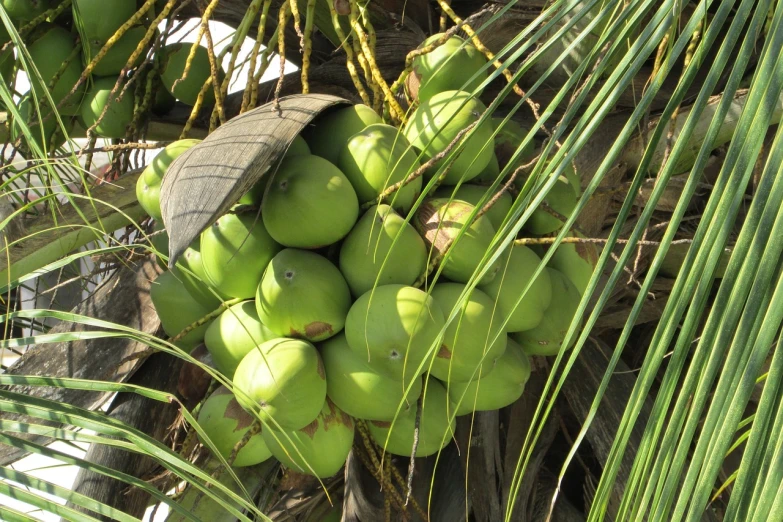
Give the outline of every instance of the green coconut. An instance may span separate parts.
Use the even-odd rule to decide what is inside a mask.
[[[350,290],[341,273],[328,259],[316,253],[295,249],[284,249],[273,258],[264,273],[256,293],[256,304],[259,318],[272,331],[281,336],[303,338],[314,342],[324,340],[334,335],[342,330],[351,304]]]
[[[175,43],[164,47],[163,52],[165,57],[161,77],[163,83],[167,90],[177,99],[187,105],[193,106],[197,103],[198,96],[203,86],[211,75],[211,70],[208,52],[204,46],[198,46],[187,75],[183,80],[174,85],[183,75],[192,44]],[[203,106],[213,106],[215,102],[214,88],[208,88],[205,93],[203,101]],[[225,75],[220,66],[218,74],[220,80]]]
[[[255,419],[241,407],[230,390],[221,385],[209,396],[200,409],[197,420],[199,425],[204,431],[209,439],[225,459],[229,459],[235,446],[242,440],[251,428]],[[236,467],[252,466],[268,460],[272,455],[260,433],[250,437],[245,445],[237,453],[232,465]],[[199,439],[204,444],[204,440],[199,433]]]
[[[498,131],[494,140],[496,157],[501,168],[505,167],[509,162],[529,132],[528,128],[524,127],[513,120],[504,121],[504,117],[496,117],[491,119],[493,124]],[[515,164],[517,166],[525,164],[532,160],[535,155],[535,145],[532,140],[521,152]]]
[[[312,155],[285,157],[266,190],[262,204],[262,217],[269,234],[282,245],[298,248],[318,248],[335,243],[347,235],[358,219],[359,206],[356,194],[350,182],[340,170],[328,161]]]
[[[221,293],[210,284],[204,268],[201,256],[201,238],[197,237],[187,249],[182,254],[177,261],[177,274],[186,289],[194,298],[205,306],[215,309],[221,305],[222,301],[230,299],[232,297]]]
[[[143,209],[153,218],[158,221],[162,220],[160,204],[160,189],[163,178],[171,163],[184,152],[202,141],[195,139],[185,139],[170,144],[157,154],[144,170],[138,179],[136,187],[136,196]]]
[[[424,242],[413,227],[408,223],[388,205],[380,205],[369,208],[342,243],[339,259],[339,266],[354,296],[360,296],[377,285],[398,284],[411,285],[425,272],[427,261],[427,250]]]
[[[326,159],[334,164],[338,163],[341,152],[352,136],[361,131],[366,127],[373,124],[383,123],[382,118],[368,106],[360,104],[335,110],[315,120],[306,133],[305,138],[313,154]]]
[[[530,248],[520,245],[516,245],[503,255],[500,262],[501,269],[496,278],[489,283],[482,285],[481,289],[485,292],[496,302],[501,313],[507,320],[506,331],[515,332],[527,330],[534,328],[541,322],[545,311],[549,306],[552,298],[552,287],[549,274],[545,269],[530,283],[541,260]],[[530,284],[528,291],[523,295],[524,290]]]
[[[422,151],[424,161],[432,158],[446,149],[462,130],[479,120],[486,109],[483,103],[466,92],[458,91],[444,91],[421,103],[405,125],[403,133],[412,145]],[[492,142],[493,126],[489,118],[471,131],[471,137],[467,139],[460,155],[451,165],[449,172],[441,182],[445,185],[453,185],[471,180],[479,175],[490,161],[494,151]],[[434,176],[447,159],[448,157],[437,162],[425,175],[429,179]]]
[[[261,419],[267,424],[289,430],[299,430],[310,424],[320,413],[326,397],[326,381],[324,368],[318,351],[308,342],[296,339],[274,339],[261,344],[258,348],[248,352],[238,365],[233,378],[236,397],[244,409],[251,411],[260,410]]]
[[[137,26],[131,28],[109,49],[105,55],[96,65],[93,70],[93,74],[97,76],[106,76],[119,75],[136,49],[143,39],[147,32],[147,28],[143,26]],[[91,54],[90,59],[85,57],[85,65],[97,56],[106,42],[103,40],[90,40],[90,50]],[[144,53],[140,54],[135,63],[131,65],[131,68],[138,66],[144,60]]]
[[[267,231],[262,220],[255,211],[236,213],[231,212],[224,215],[202,233],[201,240],[201,258],[205,273],[210,284],[221,294],[237,298],[253,298],[264,271],[273,257],[281,250],[281,246],[274,241]]]
[[[437,190],[434,195],[439,198],[460,200],[475,206],[481,205],[482,209],[490,200],[494,198],[501,187],[497,188],[493,191],[487,186],[468,184],[463,184],[455,191],[453,187],[442,187]],[[514,200],[508,191],[504,191],[485,215],[489,220],[495,230],[499,230],[510,210]]]
[[[421,392],[422,380],[419,376],[405,384],[401,379],[391,378],[373,369],[367,362],[366,356],[361,356],[349,348],[346,336],[342,333],[329,339],[320,346],[320,351],[327,377],[327,396],[341,409],[353,417],[368,420],[390,421],[394,419],[400,406],[403,413],[415,403]],[[406,389],[409,384],[411,389],[406,393]]]
[[[434,299],[425,292],[410,286],[400,285],[386,285],[375,288],[359,297],[350,309],[346,322],[345,334],[350,347],[358,356],[364,358],[372,368],[393,379],[408,382],[428,370],[433,348],[437,352],[440,348],[436,343],[445,324],[443,314]]]
[[[160,222],[155,222],[153,228],[152,234],[150,236],[150,243],[152,247],[154,247],[157,252],[155,256],[158,263],[162,268],[167,269],[168,265],[167,260],[157,254],[163,254],[168,257],[169,247],[169,239],[168,234]]]
[[[412,70],[405,83],[411,96],[421,102],[427,100],[444,91],[461,90],[480,96],[482,89],[478,89],[487,78],[487,71],[482,69],[487,63],[486,57],[471,44],[458,36],[451,36],[444,43],[428,53],[416,57],[412,64]],[[443,37],[443,32],[428,37],[419,47],[420,49],[433,44]]]
[[[432,288],[431,295],[447,318],[454,310],[458,314],[446,328],[441,348],[433,362],[430,374],[444,382],[468,381],[487,374],[493,369],[495,362],[506,350],[506,335],[502,325],[504,321],[494,302],[487,294],[475,288],[470,292],[465,301],[461,303],[461,296],[466,289],[466,285],[458,283],[438,283]]]
[[[563,273],[575,286],[582,296],[585,292],[590,280],[597,265],[600,256],[596,245],[592,243],[561,243],[555,251],[548,265]]]
[[[455,406],[450,400],[443,385],[435,379],[431,379],[424,385],[422,408],[419,429],[419,435],[416,456],[423,457],[435,454],[448,445],[455,432],[456,424],[454,416]],[[372,421],[368,423],[370,435],[377,444],[392,454],[410,457],[413,446],[416,415],[417,408],[414,406],[403,415],[399,416],[393,424],[385,421]]]
[[[264,192],[268,183],[269,178],[264,176],[250,188],[250,190],[241,197],[237,204],[259,207],[262,203]],[[297,135],[291,143],[285,154],[285,158],[297,156],[305,156],[310,154],[309,147],[302,137]]]
[[[54,115],[50,115],[50,109],[45,106],[39,106],[43,120],[43,124],[35,105],[29,93],[23,97],[19,105],[18,110],[34,141],[39,149],[50,151],[58,148],[65,143],[65,136],[61,127]],[[11,126],[11,137],[14,142],[21,138],[27,143],[27,139],[18,120],[14,120]],[[73,127],[72,119],[63,117],[62,122],[66,132],[70,133]]]
[[[2,0],[2,4],[10,18],[15,21],[24,22],[30,21],[42,14],[50,8],[51,0]]]
[[[461,232],[476,207],[463,201],[455,200],[450,201],[446,198],[432,198],[424,202],[413,219],[415,227],[423,237],[429,248],[432,256],[442,257],[447,252],[449,257],[444,261],[443,274],[453,281],[467,283],[481,265],[484,255],[489,249],[495,233],[494,227],[486,216],[481,216],[473,220],[467,230],[460,236]],[[482,278],[480,282],[485,283],[493,280],[500,269],[499,261],[494,261]]]
[[[573,283],[560,271],[547,267],[552,287],[552,296],[550,305],[545,312],[542,320],[535,328],[513,334],[512,337],[521,345],[526,354],[548,356],[557,355],[561,350],[564,338],[575,315],[581,299],[581,295]],[[576,337],[572,337],[571,343],[575,341]],[[571,344],[566,348],[570,348]]]
[[[578,178],[572,166],[569,164],[562,175],[558,179],[544,200],[546,205],[558,214],[568,218],[576,206],[579,197]],[[525,224],[525,229],[534,235],[546,235],[557,231],[564,225],[563,221],[545,209],[536,209]]]
[[[493,184],[500,175],[501,171],[496,155],[493,153],[487,166],[482,170],[480,174],[471,180],[471,183],[485,185]]]
[[[114,96],[110,95],[116,83],[117,77],[96,78],[85,96],[80,108],[80,115],[83,126],[87,129],[94,127],[94,131],[99,137],[120,139],[125,137],[128,125],[132,124],[134,109],[134,98],[132,89],[127,91],[118,102],[116,98],[120,94],[122,87],[118,88],[117,92]],[[109,107],[102,119],[97,123],[108,103]]]
[[[154,307],[159,317],[164,331],[168,336],[173,337],[177,335],[187,327],[211,313],[213,309],[205,307],[196,301],[185,289],[180,280],[171,272],[165,271],[150,286],[150,296]],[[203,341],[205,333],[209,325],[209,321],[192,331],[177,342],[178,346],[187,352]]]
[[[486,375],[470,382],[462,382],[450,383],[448,387],[448,393],[452,403],[456,405],[456,415],[465,415],[475,411],[490,411],[500,409],[516,402],[521,396],[531,373],[530,361],[520,345],[508,338],[506,351],[498,360],[494,369]]]
[[[137,0],[112,0],[109,6],[105,0],[73,0],[73,6],[74,18],[80,20],[82,34],[89,40],[105,41],[114,35],[116,31],[130,19],[137,11]]]
[[[420,166],[416,153],[402,134],[393,126],[379,123],[370,125],[352,136],[340,154],[337,165],[350,181],[356,192],[360,203],[375,201],[389,187],[404,180]],[[412,206],[421,191],[422,179],[418,177],[394,193],[385,200],[396,209],[406,211]]]
[[[79,108],[85,93],[84,83],[68,100],[63,106],[59,107],[60,102],[67,96],[80,79],[82,68],[81,51],[75,57],[71,57],[72,53],[77,50],[75,36],[64,28],[50,24],[44,24],[30,36],[30,42],[27,47],[31,59],[39,73],[41,80],[30,70],[30,82],[40,102],[47,99],[45,94],[48,90],[61,115],[75,115],[79,113]],[[50,85],[67,61],[68,64],[59,76],[55,84],[49,89]]]
[[[225,375],[231,378],[242,359],[252,350],[263,343],[280,337],[267,328],[267,327],[259,320],[254,301],[244,301],[230,307],[215,319],[205,333],[204,343],[211,354],[216,367]]]
[[[345,413],[327,399],[316,419],[304,428],[294,431],[279,431],[271,429],[263,431],[264,440],[272,453],[281,463],[290,469],[321,478],[331,477],[341,470],[352,448],[354,435],[354,423],[350,416]]]

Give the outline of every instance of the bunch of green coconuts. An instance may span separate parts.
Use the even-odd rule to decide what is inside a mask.
[[[155,29],[144,49],[129,69],[126,79],[115,89],[119,76],[148,33],[155,10],[150,10],[137,24],[123,30],[122,35],[95,66],[86,82],[82,82],[74,91],[86,66],[96,57],[104,46],[136,13],[140,4],[135,0],[72,0],[72,7],[57,17],[38,24],[24,39],[31,61],[39,74],[29,73],[31,86],[38,101],[29,92],[20,100],[19,111],[39,148],[57,148],[65,142],[65,136],[46,99],[47,88],[60,115],[66,132],[70,133],[77,122],[84,130],[91,129],[97,137],[122,139],[133,120],[135,108],[142,100],[135,99],[133,86],[126,89],[126,82],[143,62],[152,43],[160,36]],[[156,54],[161,85],[150,105],[155,114],[162,115],[171,110],[176,100],[191,106],[195,104],[201,89],[210,76],[210,64],[206,47],[199,46],[186,76],[181,80],[192,44],[175,43],[167,45]],[[52,0],[0,0],[16,28],[20,29],[58,3]],[[14,71],[23,69],[19,57],[15,63],[13,51],[9,45],[0,57],[0,75],[9,86],[14,84]],[[12,39],[0,23],[0,48]],[[13,141],[23,135],[18,120],[11,127]],[[214,105],[214,92],[208,89],[203,100],[205,106]]]
[[[492,138],[499,119],[480,124],[433,196],[416,205],[424,183],[436,175],[433,169],[377,202],[387,188],[403,180],[446,147],[460,131],[477,120],[486,108],[472,93],[456,90],[484,66],[484,58],[470,45],[455,36],[435,52],[418,58],[414,70],[418,107],[401,130],[386,124],[370,107],[359,105],[337,109],[320,117],[292,142],[276,171],[260,181],[228,212],[207,228],[178,261],[177,270],[164,272],[152,286],[151,297],[167,334],[174,336],[230,299],[241,300],[178,341],[181,348],[191,349],[203,341],[217,370],[233,381],[233,391],[221,386],[205,400],[197,420],[226,459],[237,449],[234,466],[252,465],[273,456],[290,469],[326,478],[340,471],[352,446],[355,420],[365,420],[372,439],[392,454],[410,456],[419,409],[418,457],[435,454],[451,441],[457,416],[505,407],[520,398],[530,373],[529,355],[557,355],[594,266],[572,243],[558,248],[549,266],[534,278],[540,254],[525,246],[511,246],[486,272],[475,289],[467,286],[512,205],[512,195],[504,193],[490,211],[471,222],[467,221],[511,154],[527,131],[507,124]],[[141,205],[160,223],[159,187],[169,164],[198,140],[174,142],[156,157],[139,179],[137,193]],[[547,203],[566,216],[574,209],[580,186],[572,172],[550,194]],[[530,220],[526,234],[549,234],[564,224],[542,209]],[[450,244],[440,278],[425,290],[414,286]],[[263,421],[260,433],[249,432],[257,415]]]

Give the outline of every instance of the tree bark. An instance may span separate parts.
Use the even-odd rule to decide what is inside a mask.
[[[125,382],[139,367],[144,359],[129,359],[149,349],[146,345],[128,339],[112,337],[113,338],[58,343],[53,345],[39,345],[31,347],[21,358],[8,369],[8,374]],[[98,290],[71,312],[131,327],[148,334],[156,334],[161,324],[149,297],[150,282],[161,272],[156,263],[150,259],[145,259],[132,268],[122,268],[112,277],[108,278]],[[95,409],[105,402],[111,394],[52,387],[13,386],[6,389],[14,392],[45,398],[89,409]],[[0,446],[0,465],[6,465],[23,457],[26,453],[16,448]],[[92,330],[85,326],[62,322],[51,329],[51,333]],[[49,442],[48,437],[21,435],[39,443]],[[20,419],[15,415],[0,412],[0,419]],[[36,418],[35,423],[43,422]]]

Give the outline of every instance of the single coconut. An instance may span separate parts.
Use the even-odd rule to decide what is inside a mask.
[[[94,131],[99,137],[121,139],[125,137],[128,125],[132,124],[134,112],[134,99],[132,89],[127,91],[118,102],[117,97],[121,94],[122,86],[121,84],[114,96],[111,93],[116,83],[117,78],[113,77],[96,78],[85,96],[80,108],[80,119],[86,130],[94,127]],[[108,110],[103,114],[108,104]]]
[[[452,403],[456,405],[456,415],[462,415],[469,414],[474,411],[490,411],[499,409],[514,403],[521,397],[531,372],[530,361],[520,345],[508,338],[506,352],[498,360],[494,369],[486,375],[470,382],[457,382],[448,384],[448,393]]]
[[[551,210],[564,217],[569,217],[576,206],[579,197],[578,178],[572,166],[569,163],[563,175],[559,176],[555,184],[545,198],[544,202]],[[565,224],[560,218],[543,208],[539,208],[534,211],[525,225],[525,229],[535,235],[546,235],[557,231]]]
[[[22,98],[18,107],[19,113],[29,131],[34,142],[41,151],[51,151],[58,148],[66,142],[65,137],[58,121],[48,106],[35,105],[29,93]],[[14,142],[21,138],[27,143],[28,148],[32,149],[23,131],[19,120],[14,119],[11,128],[11,138]],[[70,133],[74,127],[71,119],[62,117],[61,121],[66,132]]]
[[[187,73],[186,77],[177,83],[185,72],[188,57],[192,47],[191,43],[178,43],[168,45],[163,49],[164,59],[164,64],[161,74],[162,81],[167,90],[177,99],[187,105],[192,106],[196,104],[201,89],[211,76],[211,70],[208,52],[206,48],[200,45],[196,47],[196,52]],[[210,86],[206,91],[203,100],[203,105],[209,107],[215,104],[214,87]],[[218,72],[219,79],[222,83],[224,74],[220,65]]]
[[[126,23],[137,11],[137,0],[112,0],[111,5],[107,6],[106,0],[73,0],[73,8],[74,18],[81,26],[81,33],[89,40],[96,40],[105,41],[112,37],[118,29]]]
[[[369,291],[358,298],[349,311],[346,321],[346,338],[352,350],[373,368],[391,378],[399,381],[404,377],[405,383],[429,370],[429,362],[442,347],[437,343],[445,324],[443,314],[434,299],[425,292],[410,286],[400,285],[384,285]]]
[[[256,211],[236,213],[230,212],[222,216],[201,234],[201,259],[207,278],[212,286],[220,293],[227,296],[246,299],[253,298],[264,271],[271,260],[282,248],[271,238]]]
[[[154,307],[159,317],[164,331],[168,336],[173,337],[181,333],[184,329],[210,314],[213,310],[205,307],[199,303],[187,292],[179,279],[170,271],[166,271],[156,278],[150,288],[150,296]],[[190,332],[175,344],[187,352],[203,341],[209,321]]]
[[[443,43],[430,52],[416,57],[412,64],[412,71],[405,83],[412,97],[422,102],[442,92],[452,90],[459,90],[473,93],[478,97],[481,93],[480,85],[487,79],[487,71],[482,69],[486,66],[487,61],[483,54],[476,49],[473,44],[464,40],[458,36],[451,36]],[[443,32],[428,37],[418,48],[421,49],[434,44],[443,37]]]
[[[403,181],[420,167],[416,153],[404,136],[393,126],[379,123],[370,125],[351,137],[347,144],[342,150],[337,165],[350,181],[356,192],[360,203],[375,201],[388,188],[399,182]],[[418,177],[392,194],[385,200],[396,209],[403,211],[410,209],[421,191],[422,177]]]
[[[268,183],[269,177],[263,176],[260,180],[253,185],[240,199],[236,204],[247,205],[258,207],[261,205],[265,189]],[[301,136],[297,135],[289,146],[284,157],[289,157],[309,155],[310,151],[308,145]]]
[[[263,437],[272,454],[284,465],[292,470],[322,478],[328,478],[338,473],[344,465],[353,445],[354,431],[354,420],[326,398],[320,413],[308,426],[296,431],[280,431],[269,429],[263,431]]]
[[[505,167],[516,153],[518,149],[530,130],[524,127],[513,120],[505,121],[505,118],[499,117],[496,117],[491,120],[497,131],[494,140],[496,157],[501,168]],[[523,165],[532,160],[535,154],[535,143],[531,140],[520,152],[518,157],[514,164],[516,166]]]
[[[575,286],[582,296],[585,292],[597,265],[600,256],[596,245],[592,243],[561,243],[555,251],[549,262],[549,266],[556,269],[564,274]],[[581,237],[578,233],[575,237]]]
[[[530,248],[518,244],[509,249],[502,257],[500,263],[500,271],[495,279],[481,287],[497,304],[502,315],[507,319],[506,330],[510,332],[517,332],[531,329],[537,326],[542,320],[545,310],[549,307],[552,297],[552,287],[548,271],[544,270],[533,280],[533,276],[541,260]],[[530,285],[526,293],[522,292]]]
[[[28,22],[39,16],[50,8],[51,0],[2,0],[2,4],[10,18],[15,21],[22,22]]]
[[[177,261],[177,274],[186,289],[194,298],[205,306],[214,309],[218,308],[224,300],[230,299],[232,297],[221,293],[211,286],[202,262],[201,253],[201,238],[197,237],[189,247],[185,250]]]
[[[171,163],[184,152],[202,141],[194,139],[187,139],[174,142],[168,145],[152,159],[138,179],[136,187],[136,196],[143,209],[153,218],[158,221],[162,220],[160,204],[160,189],[163,178]]]
[[[320,346],[320,351],[327,377],[327,396],[341,409],[353,417],[368,420],[392,421],[398,413],[398,407],[401,414],[414,405],[421,392],[422,378],[418,376],[406,383],[399,379],[391,378],[375,370],[367,363],[367,359],[350,349],[345,335],[341,333],[329,339]],[[406,392],[409,384],[411,389]]]
[[[483,103],[466,92],[458,91],[446,91],[436,95],[420,104],[406,124],[403,133],[412,145],[422,151],[424,161],[429,160],[446,149],[462,130],[479,120],[486,109]],[[451,165],[450,169],[441,182],[446,185],[453,185],[473,179],[481,173],[490,161],[493,154],[492,121],[488,118],[471,131],[471,135],[465,142],[461,152]],[[451,154],[437,162],[425,175],[429,178],[433,177]]]
[[[324,340],[334,335],[342,330],[351,304],[350,290],[340,271],[326,258],[316,253],[295,249],[284,249],[273,258],[264,272],[256,294],[256,303],[259,319],[272,331],[281,336],[303,338],[314,342]]]
[[[417,451],[415,456],[424,457],[437,453],[449,443],[456,429],[455,415],[455,406],[451,403],[443,385],[435,379],[430,379],[424,386]],[[410,457],[414,441],[415,424],[417,412],[417,407],[413,406],[406,414],[399,416],[394,423],[383,421],[372,421],[368,423],[370,435],[377,444],[391,454]]]
[[[200,409],[197,420],[199,425],[204,431],[209,440],[215,445],[219,453],[226,459],[230,458],[236,445],[241,442],[251,428],[255,419],[241,407],[232,393],[225,386],[220,386],[209,396]],[[245,445],[238,451],[232,464],[236,467],[252,466],[268,460],[272,455],[260,433],[250,436]],[[199,433],[199,441],[206,443]]]
[[[61,115],[75,115],[79,113],[79,108],[85,93],[85,84],[81,85],[73,95],[69,96],[67,101],[60,108],[59,103],[64,100],[80,79],[82,68],[82,61],[81,52],[78,52],[75,36],[69,31],[61,27],[50,24],[44,24],[29,37],[30,41],[27,48],[31,60],[40,75],[40,79],[33,71],[29,71],[30,83],[38,98],[39,102],[46,100],[46,94],[48,90]],[[53,86],[50,85],[56,76],[57,80]],[[60,70],[66,62],[67,64],[60,74]],[[76,51],[76,56],[71,55]]]
[[[361,131],[367,126],[384,122],[382,118],[369,107],[365,105],[360,104],[331,111],[325,115],[316,119],[306,132],[305,138],[313,154],[329,160],[332,164],[337,164],[342,150],[353,135]]]
[[[512,337],[521,344],[526,354],[548,356],[557,355],[561,350],[564,338],[575,315],[581,299],[579,291],[567,277],[558,270],[547,267],[552,287],[552,297],[550,305],[545,312],[542,320],[535,328],[513,334]],[[575,335],[566,349],[576,340]]]
[[[444,382],[469,381],[489,373],[493,368],[497,359],[505,352],[507,335],[502,327],[504,319],[491,298],[476,287],[463,299],[462,295],[467,289],[466,285],[458,283],[437,283],[430,292],[446,318],[455,311],[457,316],[447,325],[441,348],[433,362],[430,374]]]
[[[427,261],[427,250],[424,242],[415,229],[388,205],[380,205],[369,208],[342,243],[339,258],[339,266],[354,296],[360,296],[377,285],[398,284],[411,285],[425,272]]]
[[[358,219],[359,206],[356,194],[349,181],[339,169],[323,158],[311,155],[285,157],[266,189],[262,204],[262,217],[269,234],[281,245],[298,248],[318,248],[335,243],[347,235]]]
[[[487,211],[485,215],[489,220],[495,230],[499,230],[510,210],[514,200],[508,191],[504,191],[499,195],[500,186],[493,190],[486,186],[468,184],[464,184],[455,190],[453,187],[442,187],[437,190],[434,195],[439,198],[460,200],[482,208],[492,200],[497,197],[491,208]]]
[[[240,361],[233,378],[235,394],[240,404],[248,411],[260,410],[260,415],[265,424],[289,430],[299,430],[310,424],[320,413],[326,397],[326,380],[322,361],[316,349],[308,342],[296,339],[275,339],[264,343],[252,350]]]
[[[443,275],[456,282],[468,283],[482,265],[485,253],[490,249],[495,230],[486,216],[475,217],[464,233],[460,234],[474,211],[475,207],[463,201],[440,198],[425,200],[413,219],[415,227],[424,238],[430,249],[430,255],[442,258]],[[499,261],[494,261],[480,281],[485,284],[493,280],[500,269]]]
[[[137,26],[129,29],[120,38],[107,52],[95,66],[92,73],[97,76],[115,76],[120,74],[146,34],[147,28],[143,26]],[[90,56],[85,56],[84,61],[86,65],[99,54],[106,42],[103,40],[90,40]],[[135,63],[131,64],[131,68],[138,66],[144,59],[146,53],[141,53]]]
[[[254,301],[244,301],[230,307],[215,319],[205,333],[204,343],[211,354],[216,367],[227,377],[232,378],[241,360],[252,350],[263,343],[280,337],[267,328],[267,327],[259,320]]]

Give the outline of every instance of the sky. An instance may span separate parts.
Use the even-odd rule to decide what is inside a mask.
[[[34,455],[21,460],[10,467],[14,469],[26,472],[35,477],[46,480],[61,487],[71,488],[79,468],[72,466],[65,466],[54,460]],[[0,494],[0,504],[5,505],[17,510],[30,513],[29,515],[40,520],[54,522],[60,520],[58,516],[38,511],[33,507],[6,496]],[[233,29],[219,22],[210,22],[210,29],[217,54],[230,43]],[[174,36],[177,41],[183,35],[182,42],[195,42],[198,20],[191,20],[183,29]],[[69,445],[62,443],[54,443],[52,447],[77,457],[83,457],[87,448],[86,444]],[[238,63],[242,63],[250,54],[254,41],[248,37],[243,44],[238,57]],[[262,81],[277,77],[279,67],[273,62],[266,74],[262,77]],[[21,93],[29,89],[29,84],[25,78],[20,78],[17,85]],[[156,514],[155,521],[164,521],[169,510],[161,508]],[[235,82],[229,87],[229,92],[235,92],[243,89],[244,79],[241,83]],[[243,79],[247,77],[247,66],[243,66],[236,78]],[[288,62],[286,72],[296,71],[296,67]],[[228,64],[229,56],[225,56],[224,67]],[[57,499],[51,495],[41,494],[48,498]],[[156,152],[152,151],[150,157]]]

